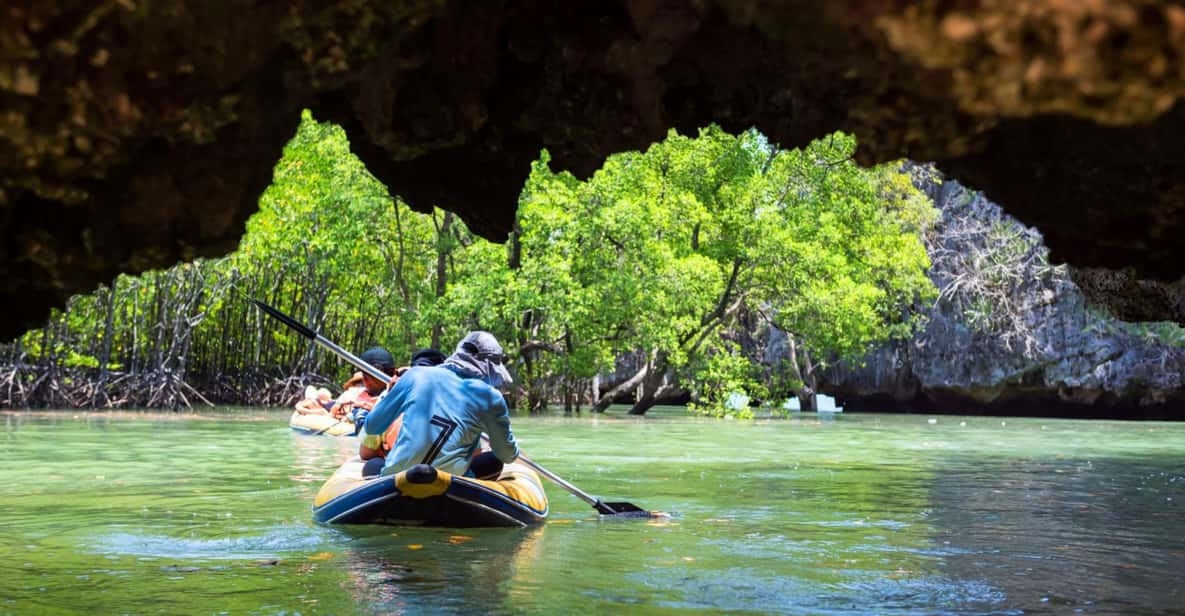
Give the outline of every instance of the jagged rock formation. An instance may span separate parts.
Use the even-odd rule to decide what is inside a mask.
[[[886,345],[867,356],[863,367],[836,366],[825,373],[823,390],[841,397],[849,408],[992,412],[995,407],[1013,414],[1030,410],[1044,414],[1111,415],[1185,417],[1185,332],[1171,324],[1132,324],[1116,321],[1107,313],[1089,305],[1065,266],[1051,266],[1040,232],[1017,222],[984,196],[950,180],[936,183],[927,168],[915,168],[920,186],[929,193],[941,211],[941,219],[926,241],[933,265],[930,275],[942,295],[927,311],[930,323],[915,339]]]
[[[42,319],[48,308],[115,275],[231,250],[304,106],[346,127],[357,153],[390,189],[421,209],[435,203],[459,213],[472,228],[495,240],[509,231],[520,185],[541,146],[549,148],[557,166],[587,175],[611,152],[646,146],[672,126],[688,131],[713,121],[733,130],[756,126],[783,145],[797,145],[840,128],[858,134],[864,163],[907,157],[928,161],[986,191],[1024,221],[1041,227],[1056,259],[1091,267],[1124,269],[1180,306],[1181,288],[1162,285],[1183,275],[1177,239],[1185,232],[1185,62],[1185,8],[1155,0],[1092,2],[973,0],[953,5],[892,0],[753,0],[494,1],[474,3],[457,0],[241,2],[229,0],[109,0],[94,3],[12,0],[0,8],[0,299],[5,308],[0,335],[7,338]]]

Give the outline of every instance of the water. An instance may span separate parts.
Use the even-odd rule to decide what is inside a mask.
[[[569,613],[1002,614],[1039,613],[1136,614],[1185,613],[1185,424],[849,414],[753,422],[699,419],[668,409],[647,418],[514,418],[514,430],[537,461],[590,492],[673,513],[669,520],[599,521],[588,506],[552,485],[550,522],[534,529],[447,529],[317,526],[309,510],[316,488],[355,446],[351,439],[299,436],[286,427],[287,412],[229,411],[205,414],[5,414],[0,466],[0,614],[85,613],[379,614],[396,613]]]

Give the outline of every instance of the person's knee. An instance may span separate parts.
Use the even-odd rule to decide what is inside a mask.
[[[470,466],[470,470],[475,478],[479,479],[492,480],[497,479],[501,473],[504,466],[501,460],[499,460],[493,452],[483,452],[475,457]]]
[[[361,472],[363,477],[375,477],[380,475],[385,465],[386,459],[379,456],[366,461]]]

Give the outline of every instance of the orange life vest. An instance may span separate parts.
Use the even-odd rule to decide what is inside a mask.
[[[393,449],[402,425],[403,418],[402,415],[395,420],[384,434],[381,449],[381,455],[384,457]]]

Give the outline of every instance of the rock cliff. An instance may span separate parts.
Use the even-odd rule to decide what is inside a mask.
[[[943,180],[924,166],[913,169],[920,186],[931,195],[942,214],[926,242],[933,264],[930,276],[942,294],[933,306],[921,307],[929,317],[927,328],[911,340],[889,344],[869,354],[862,367],[838,366],[826,371],[823,390],[843,399],[848,408],[991,412],[994,408],[1020,414],[1030,409],[1048,414],[1185,417],[1185,331],[1170,323],[1128,323],[1117,321],[1104,310],[1089,305],[1066,265],[1052,266],[1041,233],[1016,221],[983,195],[951,180]]]

